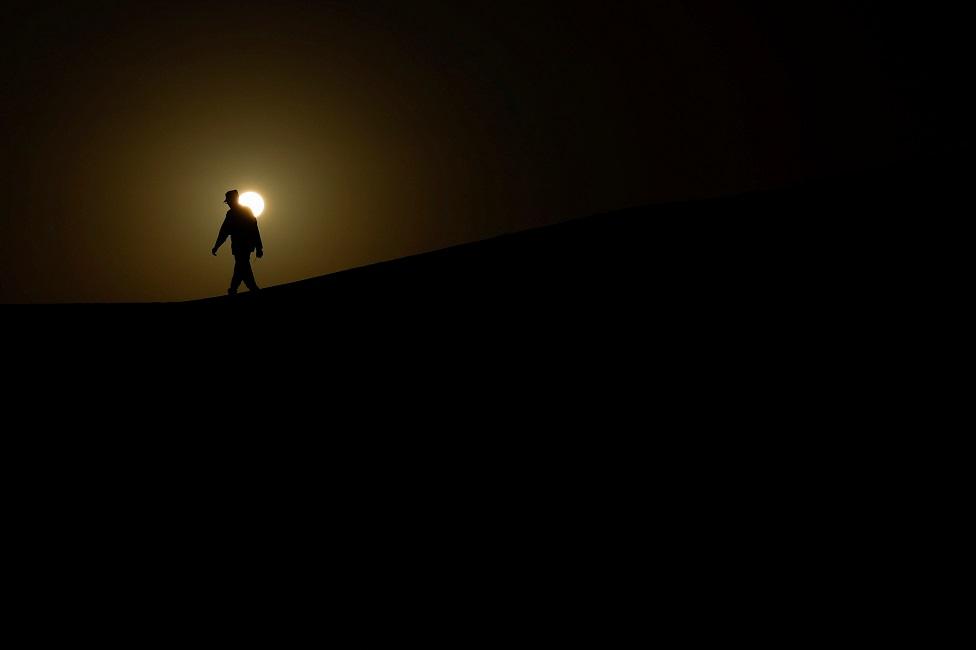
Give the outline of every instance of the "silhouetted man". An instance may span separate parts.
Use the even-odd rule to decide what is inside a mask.
[[[211,253],[216,256],[218,250],[230,235],[233,255],[236,261],[232,280],[228,293],[232,295],[236,294],[242,280],[252,293],[259,290],[254,278],[250,263],[250,253],[256,249],[257,258],[263,258],[263,248],[256,218],[248,207],[239,204],[239,194],[237,190],[232,190],[226,193],[224,202],[228,204],[229,208]]]

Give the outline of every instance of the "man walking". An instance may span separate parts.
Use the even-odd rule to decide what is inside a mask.
[[[235,258],[235,268],[228,294],[235,295],[243,281],[250,291],[255,292],[259,290],[253,275],[250,262],[250,254],[256,250],[256,258],[263,258],[263,248],[256,218],[249,208],[239,203],[239,194],[237,190],[231,190],[226,193],[224,202],[228,204],[229,208],[212,251],[213,256],[229,236],[231,240],[232,252]]]

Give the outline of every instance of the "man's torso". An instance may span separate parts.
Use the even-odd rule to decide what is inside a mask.
[[[226,218],[228,226],[228,230],[231,240],[232,250],[235,255],[242,254],[249,254],[255,249],[257,241],[257,220],[250,211],[241,209],[232,209],[227,212]]]

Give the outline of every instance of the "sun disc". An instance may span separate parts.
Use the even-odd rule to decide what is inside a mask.
[[[256,192],[246,192],[240,195],[239,200],[240,204],[250,208],[255,217],[259,217],[263,213],[265,206],[263,198]]]

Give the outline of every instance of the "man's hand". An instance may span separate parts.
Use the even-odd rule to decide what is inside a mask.
[[[213,248],[212,251],[211,250],[213,256],[216,256],[217,254],[217,248]]]
[[[263,256],[263,249],[257,249],[256,253],[256,257],[258,258],[262,258]]]

